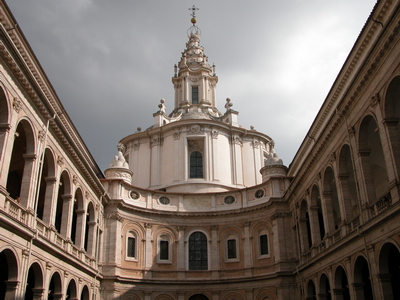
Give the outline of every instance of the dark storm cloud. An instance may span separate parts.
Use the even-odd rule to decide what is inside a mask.
[[[153,123],[152,114],[156,111],[160,98],[166,98],[167,112],[173,110],[173,65],[178,62],[187,40],[186,31],[191,26],[188,8],[193,4],[186,1],[70,0],[37,0],[33,1],[11,0],[8,4],[42,65],[71,118],[103,171],[116,153],[116,143],[123,137],[136,131],[137,127],[147,128]],[[312,0],[260,1],[228,1],[222,0],[193,3],[201,9],[197,11],[198,25],[202,31],[201,43],[211,63],[215,62],[219,79],[217,91],[218,106],[222,111],[226,96],[231,98],[235,109],[240,112],[239,121],[246,129],[253,125],[258,130],[269,135],[275,140],[277,153],[283,158],[285,164],[289,164],[373,7],[375,1],[344,0],[330,1]]]

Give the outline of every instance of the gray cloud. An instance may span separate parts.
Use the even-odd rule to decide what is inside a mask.
[[[115,155],[117,142],[123,137],[136,131],[136,127],[148,128],[153,122],[152,113],[156,111],[160,98],[166,98],[167,111],[173,110],[173,65],[178,62],[187,40],[186,30],[191,26],[188,8],[193,4],[182,0],[176,1],[154,0],[150,1],[106,0],[38,0],[34,1],[12,0],[8,4],[53,85],[63,104],[99,165],[104,170]],[[315,0],[247,1],[209,0],[196,4],[201,7],[197,13],[198,25],[202,31],[202,43],[211,63],[215,62],[219,79],[217,95],[221,111],[227,97],[231,97],[235,110],[239,111],[239,123],[248,128],[252,125],[259,131],[263,132],[275,139],[277,152],[288,166],[292,159],[375,3],[373,0],[345,0],[327,1]]]

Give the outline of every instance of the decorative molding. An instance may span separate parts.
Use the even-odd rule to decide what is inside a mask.
[[[175,132],[174,130],[173,136],[174,140],[178,140],[180,137],[180,133],[177,129]]]
[[[164,139],[158,135],[154,135],[156,136],[152,136],[150,140],[150,147],[158,146],[162,146],[163,144]]]
[[[201,147],[199,142],[196,140],[190,140],[188,141],[189,151],[193,152],[191,151],[198,151],[202,152],[203,151],[202,147]]]
[[[373,109],[374,108],[379,104],[381,99],[380,100],[380,96],[379,93],[377,93],[373,95],[370,99],[370,105]]]
[[[13,104],[12,105],[14,110],[18,113],[19,113],[22,108],[22,101],[15,97],[13,100]]]
[[[107,215],[106,218],[112,220],[116,220],[122,222],[124,220],[123,217],[122,217],[117,213],[111,213]]]
[[[63,166],[65,163],[64,157],[60,155],[59,155],[57,159],[57,163],[59,166]]]
[[[236,144],[240,146],[243,146],[243,142],[241,138],[237,136],[232,136],[231,138],[231,142],[232,144]]]
[[[38,139],[42,144],[45,140],[46,133],[45,130],[39,130],[38,135]]]
[[[260,142],[257,140],[253,140],[255,141],[251,141],[253,142],[251,143],[253,147],[253,148],[258,149],[260,145]]]
[[[137,141],[133,142],[132,145],[133,150],[135,151],[139,150],[140,146],[140,143],[138,139]]]
[[[211,133],[211,135],[213,139],[217,139],[219,134],[220,133],[216,130],[212,130]]]
[[[188,127],[187,132],[190,133],[194,134],[199,133],[203,133],[203,128],[198,124],[194,124],[189,126]]]

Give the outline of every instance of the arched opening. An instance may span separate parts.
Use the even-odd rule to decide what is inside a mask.
[[[400,121],[399,123],[400,115],[400,105],[399,101],[400,97],[400,76],[396,76],[390,83],[387,90],[385,100],[385,120],[384,124],[386,125],[389,134],[390,142],[397,171],[398,175],[400,172]]]
[[[68,286],[66,293],[66,300],[75,299],[77,299],[78,298],[77,293],[77,289],[75,280],[71,279]]]
[[[17,280],[18,274],[18,268],[16,258],[14,254],[11,250],[6,249],[0,252],[0,264],[1,268],[0,277],[0,299],[13,299],[15,296],[15,291],[18,284]]]
[[[310,217],[312,237],[313,242],[317,245],[325,236],[326,231],[325,226],[324,217],[322,208],[320,191],[317,185],[313,185],[311,192],[311,202]]]
[[[330,300],[332,299],[331,292],[330,283],[329,285],[329,280],[326,275],[327,274],[322,274],[320,280],[319,298],[321,299]]]
[[[350,300],[350,294],[348,281],[346,273],[344,269],[340,266],[336,269],[334,280],[334,289],[335,295],[337,300]]]
[[[328,231],[332,232],[338,228],[341,221],[341,217],[339,203],[335,177],[333,171],[331,167],[327,167],[324,174],[324,191],[323,193],[325,206],[326,216],[326,227]]]
[[[316,295],[316,291],[314,283],[312,280],[309,280],[307,287],[307,300],[315,300],[317,299]]]
[[[380,199],[390,196],[388,189],[388,177],[384,154],[379,133],[379,129],[374,118],[371,116],[366,116],[363,120],[360,127],[359,142],[359,151],[363,170],[363,174],[368,198],[370,203],[374,203]]]
[[[89,202],[88,206],[87,207],[86,222],[85,231],[85,237],[84,248],[90,256],[94,256],[95,244],[96,221],[95,216],[95,211],[92,202]]]
[[[54,157],[51,151],[47,147],[43,156],[42,171],[39,186],[39,195],[37,200],[38,202],[36,205],[36,211],[37,217],[49,223],[50,219],[51,209],[53,192],[56,180],[55,175],[55,164]]]
[[[3,149],[5,140],[6,134],[10,127],[9,122],[9,109],[6,96],[4,91],[2,87],[0,87],[0,158],[2,158]]]
[[[390,243],[386,243],[382,248],[380,253],[379,260],[379,279],[382,287],[383,295],[384,300],[391,300],[400,299],[400,253],[397,247]]]
[[[50,281],[48,293],[48,298],[46,299],[50,300],[61,299],[63,295],[62,294],[62,282],[59,273],[54,273]]]
[[[193,151],[190,155],[190,178],[203,178],[203,157],[200,151]]]
[[[80,188],[78,188],[75,193],[75,195],[73,205],[73,210],[71,228],[71,239],[74,244],[79,248],[81,248],[83,244],[83,232],[85,216],[85,211],[83,208],[83,196],[82,192]]]
[[[190,300],[208,300],[210,299],[206,296],[202,294],[194,294],[196,295],[192,295],[189,299]]]
[[[190,235],[189,240],[189,270],[208,270],[208,255],[207,242],[207,238],[205,234],[201,232],[195,232]]]
[[[58,189],[57,198],[56,212],[55,221],[54,225],[58,232],[66,237],[67,229],[67,224],[69,216],[69,205],[71,201],[70,186],[70,179],[68,173],[65,171],[63,171],[60,177]]]
[[[26,207],[32,191],[31,186],[34,159],[35,161],[33,132],[30,125],[26,120],[22,120],[18,125],[14,137],[14,141],[9,168],[6,187],[11,197]]]
[[[43,287],[43,275],[42,271],[40,267],[37,263],[33,263],[29,269],[26,283],[25,294],[25,300],[41,299],[44,290]]]
[[[371,286],[370,272],[368,264],[365,258],[361,256],[359,256],[356,261],[354,268],[354,286],[356,297],[356,299],[373,300],[372,285]]]
[[[345,212],[345,217],[347,221],[351,220],[359,214],[358,197],[356,181],[351,150],[349,145],[345,144],[342,148],[340,152],[339,161],[339,177],[343,199],[343,205]]]
[[[306,252],[310,249],[312,245],[311,232],[309,216],[309,212],[307,203],[306,199],[301,202],[300,211],[299,227],[300,233],[300,240],[301,250],[302,252]]]
[[[89,290],[87,286],[85,285],[83,289],[82,290],[81,296],[80,299],[83,300],[89,300]]]

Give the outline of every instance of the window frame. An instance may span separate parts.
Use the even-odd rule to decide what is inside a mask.
[[[197,150],[195,150],[189,153],[189,179],[204,179],[204,156],[202,152]],[[193,159],[196,159],[196,161],[200,158],[201,158],[201,166],[196,165],[192,166],[192,155],[193,153],[198,153],[202,156],[200,157],[194,157]],[[192,167],[195,168],[196,171],[194,175],[196,175],[199,168],[201,167],[201,177],[192,177]]]
[[[191,103],[194,104],[199,104],[199,86],[192,86],[191,89],[191,101],[192,99]],[[196,96],[196,97],[193,96],[197,95]],[[196,102],[194,101],[195,99],[196,101]]]
[[[267,231],[264,230],[260,232],[258,236],[258,242],[257,240],[258,246],[258,257],[261,258],[265,258],[270,257],[270,248],[271,250],[270,244],[270,240],[269,235]],[[266,239],[267,253],[262,253],[262,243],[261,238],[262,236],[266,236]]]
[[[138,261],[138,240],[137,235],[136,233],[132,231],[128,231],[126,235],[125,244],[125,260],[134,261]],[[130,240],[133,239],[134,241],[134,256],[129,256],[130,252],[129,245],[130,247],[130,243],[129,240]]]
[[[225,245],[226,249],[225,254],[225,261],[228,262],[236,262],[240,261],[240,251],[238,251],[239,247],[239,239],[234,235],[231,235],[227,236]],[[236,256],[230,258],[229,255],[229,241],[235,241],[235,252]]]
[[[165,234],[161,234],[157,239],[157,263],[162,264],[168,264],[172,263],[172,247],[171,238],[169,235]],[[162,259],[161,256],[161,242],[167,242],[168,244],[168,258],[166,259]]]
[[[190,271],[206,271],[210,270],[209,249],[209,238],[204,232],[200,231],[194,231],[189,234],[187,242],[188,245],[187,250],[187,270]],[[191,237],[197,233],[201,233],[205,238],[206,239],[200,242],[204,243],[200,246],[204,247],[205,245],[205,251],[204,249],[200,250],[193,250],[196,251],[202,251],[206,253],[206,260],[200,260],[201,261],[206,261],[206,268],[196,269],[191,269],[191,259],[190,261],[191,253]],[[195,261],[197,260],[192,260]]]

